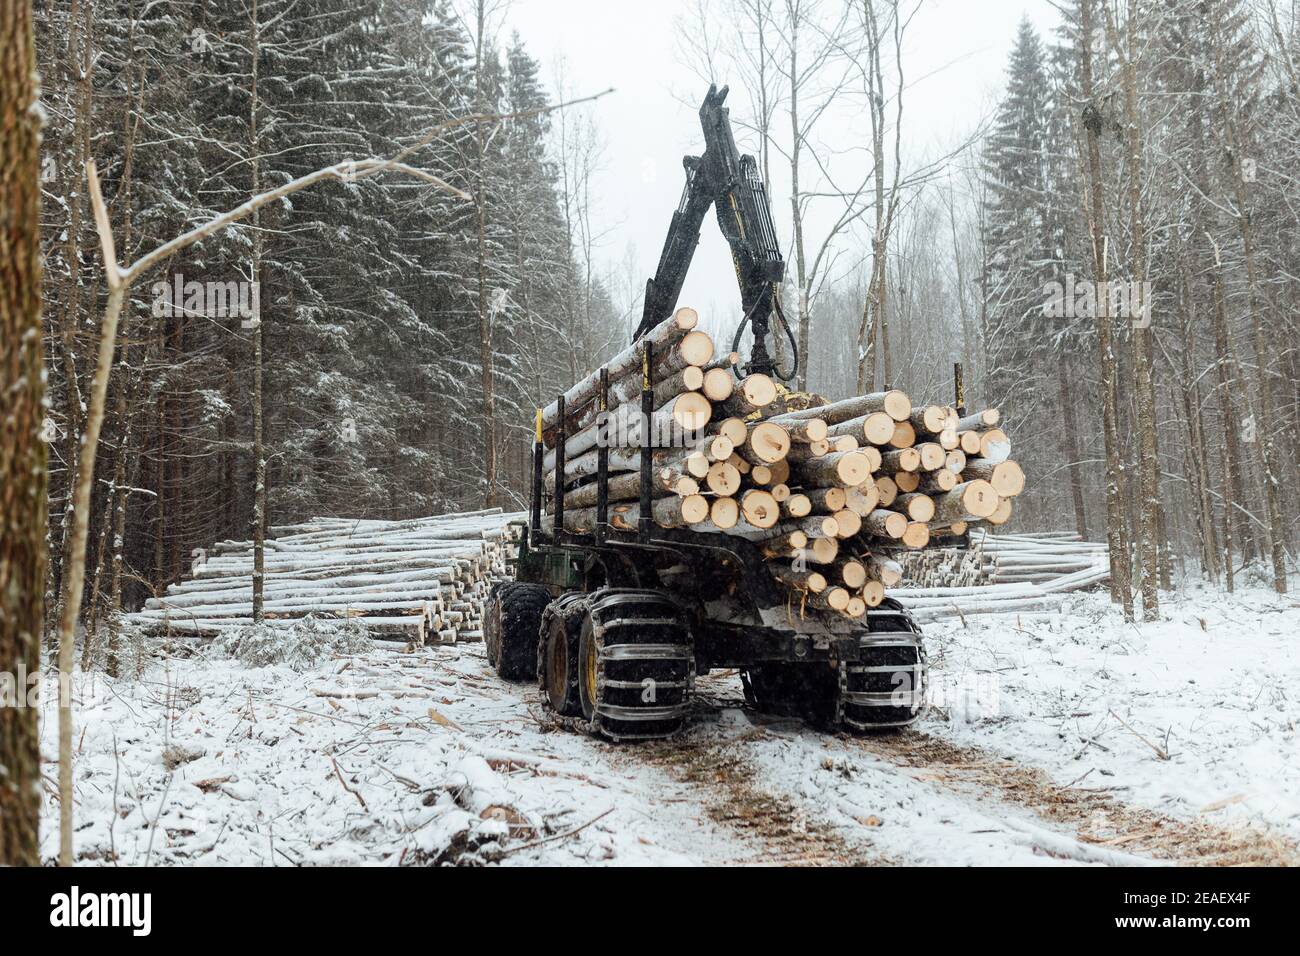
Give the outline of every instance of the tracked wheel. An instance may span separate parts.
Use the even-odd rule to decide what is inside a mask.
[[[578,640],[586,608],[586,595],[580,592],[570,592],[551,602],[545,607],[540,625],[540,639],[537,646],[536,673],[544,704],[552,712],[561,717],[581,717],[581,708],[578,696]]]
[[[887,599],[880,607],[869,612],[868,631],[859,638],[860,660],[841,666],[839,685],[839,723],[848,730],[868,731],[906,726],[917,720],[924,712],[926,701],[926,661],[920,628],[911,616],[897,601]]]
[[[506,581],[493,585],[484,607],[484,641],[489,662],[503,679],[511,681],[528,680],[536,676],[540,627],[543,614],[552,597],[548,589],[540,584]]]
[[[673,602],[661,592],[629,589],[605,589],[595,592],[587,599],[578,640],[578,690],[582,714],[592,732],[613,740],[662,739],[681,729],[687,718],[694,679],[694,657],[689,627]]]

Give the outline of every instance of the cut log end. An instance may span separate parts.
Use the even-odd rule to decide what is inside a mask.
[[[896,422],[888,413],[878,412],[866,415],[863,421],[862,432],[867,442],[876,445],[890,444],[897,428],[901,423]]]
[[[780,506],[769,492],[759,489],[751,489],[742,496],[740,503],[740,510],[746,521],[758,528],[769,528],[775,525],[780,517]]]
[[[911,401],[907,394],[899,390],[890,390],[884,393],[882,400],[882,409],[896,421],[905,421],[910,415],[912,410]]]
[[[791,494],[782,504],[783,509],[789,516],[798,518],[809,515],[812,511],[813,505],[808,496],[801,494]]]
[[[697,392],[688,392],[677,396],[670,404],[670,414],[674,422],[686,432],[693,432],[703,429],[707,424],[712,414],[712,406],[706,397]]]
[[[863,525],[869,533],[876,536],[894,540],[901,539],[906,531],[909,523],[906,516],[898,512],[880,508],[872,512],[862,521]]]
[[[847,559],[840,568],[840,575],[844,585],[853,590],[860,590],[868,581],[866,565],[856,560]]]
[[[682,360],[686,365],[702,366],[706,364],[712,359],[714,351],[714,344],[711,336],[701,330],[695,330],[687,333],[677,347]]]
[[[708,519],[710,512],[710,506],[708,500],[701,495],[696,494],[675,500],[680,501],[680,513],[683,521],[687,524],[698,524]]]
[[[885,587],[894,585],[879,581],[869,581],[863,587],[860,593],[861,598],[869,608],[877,607],[882,603],[885,596]],[[901,572],[893,583],[897,584],[901,577]]]
[[[853,511],[845,508],[834,515],[837,526],[837,537],[844,539],[851,538],[859,532],[862,526],[862,518]]]
[[[771,422],[760,422],[750,426],[744,448],[750,453],[746,457],[758,459],[758,463],[770,464],[784,459],[789,452],[791,443],[789,436],[783,427]]]
[[[745,377],[738,385],[737,390],[747,403],[757,409],[763,408],[775,401],[777,393],[775,384],[769,376],[755,373]]]
[[[722,368],[712,368],[703,373],[701,389],[706,397],[713,402],[723,402],[732,395],[734,388],[734,378],[729,370]]]
[[[739,519],[740,508],[735,499],[731,497],[718,497],[711,502],[709,517],[712,523],[720,529],[729,529],[735,527]]]
[[[923,549],[928,543],[931,535],[927,524],[919,522],[912,522],[907,525],[901,539],[903,544],[911,549]]]
[[[829,564],[834,561],[838,554],[839,548],[838,539],[831,535],[812,539],[807,546],[809,559],[820,564]]]

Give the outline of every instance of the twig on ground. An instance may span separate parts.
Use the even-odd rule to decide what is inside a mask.
[[[118,859],[115,846],[115,824],[118,817],[118,805],[117,800],[120,775],[120,754],[114,727],[112,732],[113,736],[115,767],[112,797],[112,818],[109,824],[109,830],[110,852],[112,856],[114,866],[117,866]]]
[[[589,827],[614,811],[615,807],[610,808],[583,824],[570,830],[503,850],[502,856],[539,846],[544,844],[571,837]]]
[[[322,718],[349,724],[367,729],[371,726],[365,723],[314,711],[292,705],[279,703],[265,699],[263,701],[267,706],[279,707]]]
[[[1164,750],[1149,740],[1138,732],[1111,709],[1110,714],[1117,719],[1120,723],[1140,740],[1152,748],[1159,758],[1163,760],[1170,760],[1168,752]]]
[[[1077,777],[1069,783],[1058,789],[1064,790],[1073,788],[1075,785],[1081,782],[1095,770],[1095,768],[1090,768],[1085,773]]]
[[[151,824],[146,856],[144,865],[148,866],[150,861],[153,843],[158,823],[166,801],[174,775],[173,773],[169,773],[167,777],[165,787],[159,803],[158,809]]]
[[[368,812],[368,807],[362,795],[356,790],[348,785],[344,778],[336,761],[331,757],[331,763],[338,779],[345,790],[356,798],[362,807]]]

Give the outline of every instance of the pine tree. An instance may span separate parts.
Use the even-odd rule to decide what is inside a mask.
[[[1056,271],[1057,236],[1049,194],[1049,129],[1051,110],[1044,49],[1034,27],[1026,19],[1021,22],[1009,61],[1007,87],[985,147],[990,258],[986,265],[988,294],[986,339],[992,371],[988,399],[1023,421],[1055,403],[1044,393],[1038,370],[1042,334],[1055,332],[1043,314],[1050,281],[1060,281]]]

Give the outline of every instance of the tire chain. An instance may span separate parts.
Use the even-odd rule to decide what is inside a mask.
[[[545,684],[545,646],[551,618],[557,614],[562,617],[566,631],[572,624],[572,618],[588,613],[592,597],[600,592],[585,593],[571,592],[550,603],[543,614],[538,651],[538,682],[540,714],[539,723],[584,734],[593,737],[600,737],[599,714],[592,721],[582,717],[557,714],[551,707]],[[695,660],[693,654],[689,663],[686,694],[688,705],[693,703],[696,674]],[[638,739],[666,740],[676,738],[686,730],[690,722],[689,714],[677,729],[660,737]],[[598,662],[597,681],[603,681],[603,662]],[[655,592],[646,593],[659,597]]]
[[[917,689],[922,695],[922,702],[908,726],[923,716],[929,708],[925,699],[925,692],[928,673],[928,658],[920,627],[907,610],[900,605],[896,608],[898,617],[902,619],[908,630],[916,636],[917,662],[919,666],[916,683]],[[835,712],[835,729],[850,733],[863,730],[848,723],[845,711],[849,690],[848,683],[849,663],[841,660],[837,668],[838,689]]]
[[[594,735],[603,734],[614,739],[661,740],[670,739],[680,734],[689,725],[695,689],[696,665],[689,626],[684,621],[680,621],[686,644],[692,651],[688,664],[683,706],[686,712],[677,728],[663,735],[641,735],[621,736],[602,727],[599,714],[594,714],[592,721],[583,721],[591,729],[586,732]],[[672,616],[677,617],[677,608],[659,592],[647,591],[646,596],[659,602],[672,611]],[[605,664],[603,658],[597,657],[597,686],[603,688]],[[593,621],[593,630],[603,639],[607,626],[599,621]]]
[[[537,678],[540,704],[545,720],[538,722],[552,723],[561,727],[590,735],[595,734],[589,722],[583,718],[557,714],[550,705],[546,685],[546,647],[552,619],[557,616],[561,618],[566,637],[574,617],[580,617],[586,610],[590,595],[580,592],[567,592],[549,604],[543,612],[539,633]]]

